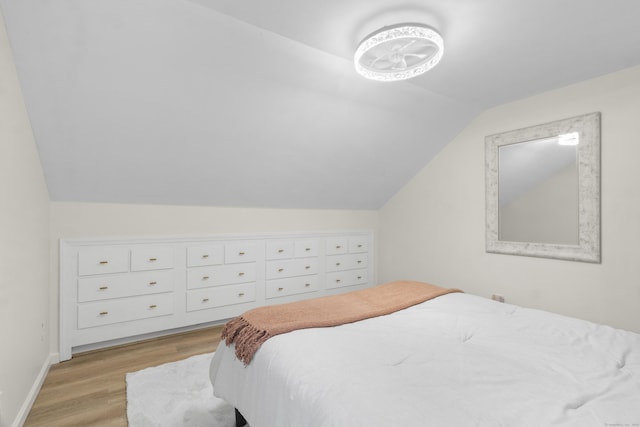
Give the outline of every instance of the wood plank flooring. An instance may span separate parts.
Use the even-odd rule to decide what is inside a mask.
[[[215,351],[220,340],[222,325],[121,346],[74,355],[71,360],[52,365],[41,390],[25,423],[24,427],[63,427],[74,426],[127,427],[125,374],[149,367],[187,358],[194,355]]]

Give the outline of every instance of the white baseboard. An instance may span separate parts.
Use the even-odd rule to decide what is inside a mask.
[[[57,354],[52,353],[45,359],[41,369],[32,386],[21,408],[13,422],[12,427],[22,427],[24,424],[48,373],[50,367],[54,360],[58,358]]]
[[[56,353],[51,353],[50,356],[50,362],[49,360],[50,365],[60,363],[60,355],[57,351]]]

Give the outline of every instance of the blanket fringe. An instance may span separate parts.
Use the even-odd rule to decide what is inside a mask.
[[[254,354],[261,345],[268,340],[271,336],[266,330],[257,328],[241,316],[228,321],[224,326],[221,337],[227,345],[235,343],[235,353],[237,358],[243,362],[245,366],[249,364]]]

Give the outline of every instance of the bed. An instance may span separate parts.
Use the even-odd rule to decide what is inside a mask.
[[[237,408],[239,425],[245,417],[251,427],[502,426],[599,426],[640,426],[640,335],[559,315],[497,302],[465,293],[448,293],[392,313],[334,327],[301,329],[271,337],[262,344],[247,365],[236,357],[234,344],[220,343],[212,361],[210,374],[215,394]]]

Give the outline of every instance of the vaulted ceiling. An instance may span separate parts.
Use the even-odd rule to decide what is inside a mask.
[[[349,0],[242,0],[0,0],[19,78],[52,200],[73,201],[265,207],[378,209],[484,109],[541,92],[640,64],[640,2],[633,0]],[[430,72],[407,82],[383,83],[365,80],[355,73],[351,57],[360,39],[375,29],[401,22],[422,22],[440,31],[446,44],[442,62]]]

